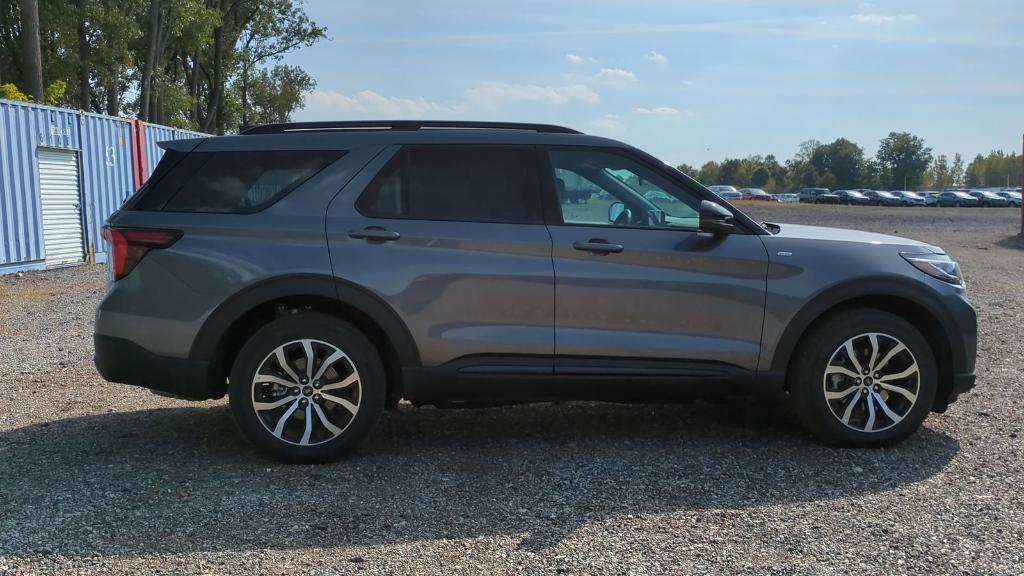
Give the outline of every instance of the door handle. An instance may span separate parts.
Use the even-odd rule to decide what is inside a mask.
[[[381,242],[399,240],[400,234],[394,231],[389,231],[381,227],[370,226],[362,230],[350,230],[347,235],[353,239],[364,239],[370,241],[374,241]]]
[[[621,244],[610,243],[602,239],[591,239],[590,241],[584,242],[577,241],[573,243],[573,248],[577,250],[603,254],[608,253],[620,253],[625,249]]]

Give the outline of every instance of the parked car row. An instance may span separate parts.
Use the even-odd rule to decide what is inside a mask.
[[[708,188],[725,200],[742,200],[855,205],[953,207],[1004,207],[1008,206],[1021,207],[1021,190],[1009,188],[998,190],[952,188],[941,191],[924,191],[918,192],[906,190],[887,191],[866,189],[837,190],[833,191],[827,188],[802,188],[799,193],[770,194],[759,188],[744,188],[737,190],[734,186],[722,185],[713,185]]]

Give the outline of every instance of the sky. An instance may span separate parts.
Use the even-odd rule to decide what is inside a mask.
[[[411,119],[493,120],[554,123],[627,142],[671,163],[699,166],[709,160],[773,153],[781,160],[794,156],[801,141],[849,138],[873,155],[880,139],[892,131],[908,131],[924,138],[935,154],[972,156],[996,149],[1020,151],[1024,124],[1024,0],[850,2],[822,0],[533,1],[393,0],[307,0],[307,14],[326,28],[330,39],[287,56],[285,63],[303,66],[318,82],[294,120]]]

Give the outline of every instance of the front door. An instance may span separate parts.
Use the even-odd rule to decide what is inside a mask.
[[[663,172],[625,151],[564,148],[552,148],[546,151],[558,207],[555,222],[550,224],[556,282],[555,329],[556,370],[595,358],[640,361],[669,360],[676,364],[756,371],[764,311],[768,256],[758,236],[741,231],[717,237],[697,232],[700,196]]]

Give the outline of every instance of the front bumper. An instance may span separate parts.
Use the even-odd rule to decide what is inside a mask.
[[[224,385],[216,386],[211,377],[211,362],[161,356],[153,353],[129,340],[110,336],[95,334],[94,339],[94,362],[99,373],[107,381],[143,387],[165,394],[188,399],[199,400],[222,397],[224,393]]]

